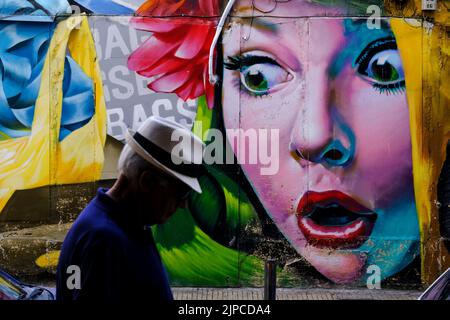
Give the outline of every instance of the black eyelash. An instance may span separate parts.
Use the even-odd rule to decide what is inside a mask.
[[[390,49],[397,50],[397,45],[394,37],[388,37],[386,38],[378,39],[368,44],[366,47],[357,58],[353,64],[358,67],[358,72],[364,75],[367,75],[366,72],[369,62],[370,62],[368,58],[383,50]]]
[[[226,60],[224,63],[224,68],[228,69],[229,70],[240,70],[241,68],[241,57],[239,56],[235,56],[231,57],[228,57],[228,63]]]
[[[255,55],[243,56],[242,55],[238,56],[228,57],[228,61],[224,62],[224,67],[229,70],[241,70],[245,67],[252,66],[250,65],[258,64],[267,63],[275,65],[280,66],[275,60],[269,57],[265,56],[253,56]]]
[[[224,62],[224,68],[230,70],[234,70],[243,71],[247,67],[257,64],[261,64],[266,63],[276,65],[282,67],[275,60],[269,57],[265,56],[257,56],[251,55],[245,56],[240,55],[236,56],[228,56],[228,61]],[[240,92],[250,97],[257,97],[261,98],[269,94],[268,93],[260,94],[256,94],[242,89],[242,84],[240,79],[233,80],[233,84],[236,88],[240,90]]]
[[[362,52],[355,61],[354,65],[356,66],[358,73],[363,75],[368,76],[367,71],[368,65],[370,61],[369,57],[373,57],[377,53],[388,49],[397,50],[397,46],[395,38],[391,37],[386,38],[378,39],[370,43]],[[404,92],[406,88],[405,80],[394,83],[385,84],[379,83],[372,83],[373,88],[381,94],[383,93],[387,95],[394,94],[392,95],[400,94]]]
[[[375,83],[371,85],[380,93],[384,93],[388,95],[391,94],[400,94],[404,92],[406,88],[406,85],[404,80],[396,83],[388,84],[379,84]]]

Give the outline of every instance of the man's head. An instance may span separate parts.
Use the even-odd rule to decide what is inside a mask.
[[[188,194],[192,190],[202,193],[197,178],[201,172],[201,163],[203,152],[203,143],[187,129],[173,122],[157,117],[151,117],[142,124],[136,133],[129,133],[127,137],[127,143],[123,149],[118,162],[119,180],[113,188],[116,199],[125,198],[134,209],[138,211],[139,218],[143,224],[150,225],[164,223],[175,212],[177,208],[185,206]],[[184,146],[181,153],[174,154],[174,150],[179,149],[180,145]],[[199,157],[195,150],[201,152]]]

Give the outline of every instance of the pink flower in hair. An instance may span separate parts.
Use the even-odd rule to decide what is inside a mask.
[[[212,108],[214,100],[214,86],[209,83],[208,76],[208,67],[209,49],[214,37],[219,9],[217,0],[151,0],[144,3],[137,11],[138,16],[132,18],[131,22],[136,29],[152,32],[152,36],[130,55],[128,62],[128,67],[139,74],[146,77],[151,78],[148,88],[156,92],[175,93],[183,100],[194,99],[206,94],[208,106]]]

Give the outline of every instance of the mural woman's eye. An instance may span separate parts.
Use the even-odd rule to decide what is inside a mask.
[[[292,75],[271,58],[266,56],[252,56],[248,55],[246,56],[230,57],[229,62],[225,62],[225,68],[232,70],[239,70],[240,74],[240,82],[244,91],[252,95],[258,96],[267,95],[275,87],[292,79]]]
[[[405,87],[405,79],[401,59],[394,39],[389,38],[387,39],[381,39],[372,43],[365,49],[357,60],[358,68],[358,72],[369,80],[377,91],[388,93],[395,93],[399,91],[403,91]]]
[[[244,68],[241,72],[241,82],[245,89],[252,93],[256,95],[263,95],[268,93],[271,89],[277,85],[285,82],[289,80],[290,74],[281,67],[277,65],[269,64],[257,64]]]
[[[366,72],[367,76],[379,83],[390,83],[395,82],[400,80],[404,80],[403,70],[400,57],[398,51],[393,49],[380,52],[373,56],[368,65]]]

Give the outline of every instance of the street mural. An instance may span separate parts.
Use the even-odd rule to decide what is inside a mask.
[[[218,24],[228,2],[216,0],[82,1],[4,1],[0,7],[0,233],[0,267],[18,275],[54,271],[64,233],[99,185],[110,185],[116,176],[115,167],[127,128],[136,129],[149,115],[166,116],[190,128],[205,142],[205,174],[200,178],[203,194],[192,194],[186,209],[180,209],[166,224],[154,227],[154,236],[172,284],[192,286],[260,286],[263,282],[265,260],[274,259],[278,264],[278,281],[280,286],[365,285],[378,279],[384,283],[431,282],[450,265],[449,255],[440,232],[437,183],[450,135],[448,9],[440,3],[437,11],[421,12],[421,1],[375,1],[237,0],[222,27]],[[40,238],[31,245],[21,229]],[[217,39],[216,51],[210,48]]]

